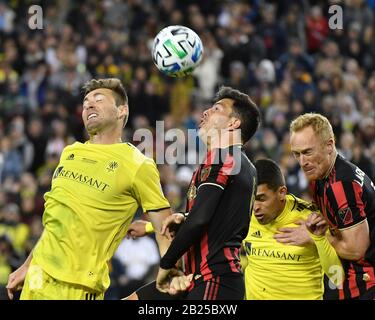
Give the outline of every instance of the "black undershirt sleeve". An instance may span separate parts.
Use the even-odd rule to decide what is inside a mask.
[[[204,233],[219,203],[222,194],[224,190],[221,186],[209,184],[204,184],[199,187],[195,201],[195,202],[187,218],[180,228],[166,253],[160,261],[160,267],[164,269],[169,269],[174,267],[178,260],[195,242],[200,241],[201,237]]]

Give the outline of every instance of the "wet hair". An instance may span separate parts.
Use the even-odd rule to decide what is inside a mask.
[[[215,103],[221,100],[226,98],[234,100],[233,107],[233,111],[231,115],[240,119],[241,123],[240,127],[241,131],[241,138],[243,143],[247,142],[256,132],[260,124],[260,112],[257,106],[251,99],[248,95],[243,93],[238,90],[228,87],[222,86],[214,97],[213,102]]]
[[[273,160],[269,159],[261,159],[256,161],[255,161],[254,165],[257,171],[257,175],[258,185],[266,184],[270,190],[276,191],[280,187],[285,185],[285,179],[282,173],[280,168]]]
[[[113,91],[116,104],[116,106],[128,104],[128,99],[126,91],[122,84],[120,80],[115,78],[107,78],[105,79],[93,79],[85,83],[83,87],[84,95],[85,96],[92,91],[101,88],[109,89]]]
[[[332,127],[328,119],[324,116],[320,114],[316,113],[306,113],[299,116],[291,122],[290,127],[290,133],[298,132],[307,127],[311,126],[315,134],[320,138],[321,142],[327,142],[331,138],[335,139]]]

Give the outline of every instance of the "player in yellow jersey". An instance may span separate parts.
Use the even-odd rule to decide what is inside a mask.
[[[161,189],[159,174],[153,160],[146,157],[132,145],[121,141],[122,130],[126,123],[129,113],[127,94],[119,79],[93,79],[84,86],[85,93],[82,116],[84,124],[90,138],[85,144],[77,142],[65,148],[53,176],[51,190],[45,194],[45,210],[43,216],[44,231],[39,241],[30,255],[23,265],[9,276],[7,287],[9,297],[13,299],[13,293],[23,285],[21,299],[103,299],[105,290],[110,285],[108,264],[120,242],[124,237],[136,211],[139,206],[147,213],[155,230],[160,230],[162,222],[170,213],[170,206]],[[168,239],[156,231],[156,238],[162,256],[169,245]]]
[[[312,226],[315,214],[311,205],[307,202],[287,193],[284,177],[276,163],[271,160],[263,159],[254,163],[257,170],[258,184],[249,231],[247,236],[243,243],[248,261],[245,271],[246,299],[251,300],[264,299],[268,300],[275,299],[281,300],[290,299],[309,300],[322,299],[324,289],[323,282],[323,271],[328,275],[333,283],[340,285],[343,280],[343,270],[339,259],[335,251],[326,238],[327,225],[323,224]],[[278,242],[275,238],[279,236],[279,230],[296,226],[294,222],[303,219],[312,230],[305,229],[304,233],[300,231],[300,237],[305,238],[306,245],[301,246],[292,241],[288,244]]]

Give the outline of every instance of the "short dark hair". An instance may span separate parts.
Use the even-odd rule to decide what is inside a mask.
[[[93,79],[85,83],[83,87],[84,95],[85,96],[92,91],[101,88],[109,89],[113,91],[116,104],[116,106],[128,104],[128,97],[125,89],[120,80],[116,78],[107,78],[105,79]]]
[[[265,184],[272,190],[275,191],[280,187],[285,185],[285,179],[282,173],[280,168],[273,160],[269,159],[260,159],[255,161],[254,165],[257,171],[257,175],[258,185]]]
[[[101,88],[109,89],[113,92],[113,96],[117,107],[121,105],[128,105],[128,98],[126,90],[122,84],[121,80],[114,78],[107,78],[103,79],[93,79],[85,83],[82,88],[85,96],[92,91]],[[129,115],[125,116],[123,126],[125,126],[128,120]]]
[[[251,99],[248,95],[230,87],[222,86],[217,93],[214,98],[213,102],[215,103],[218,101],[226,98],[234,100],[233,109],[233,114],[231,115],[238,117],[241,122],[240,130],[241,128],[241,138],[243,143],[247,142],[256,132],[260,124],[260,112],[257,106]]]

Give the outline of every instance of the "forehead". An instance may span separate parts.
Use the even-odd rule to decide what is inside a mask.
[[[276,193],[271,189],[269,188],[267,184],[264,183],[259,185],[258,184],[256,194],[258,195],[263,194],[267,194]]]
[[[233,104],[234,104],[234,100],[229,98],[225,98],[220,100],[216,102],[215,103],[216,106],[218,104],[224,107],[225,109],[232,110]]]
[[[112,96],[112,90],[105,88],[97,88],[99,89],[95,89],[88,93],[84,98],[84,100],[91,98],[97,95],[101,94],[108,97],[108,96]]]
[[[308,126],[296,132],[293,132],[290,137],[290,142],[292,151],[299,151],[314,147],[316,145],[319,143],[318,139],[316,135],[311,126]]]

